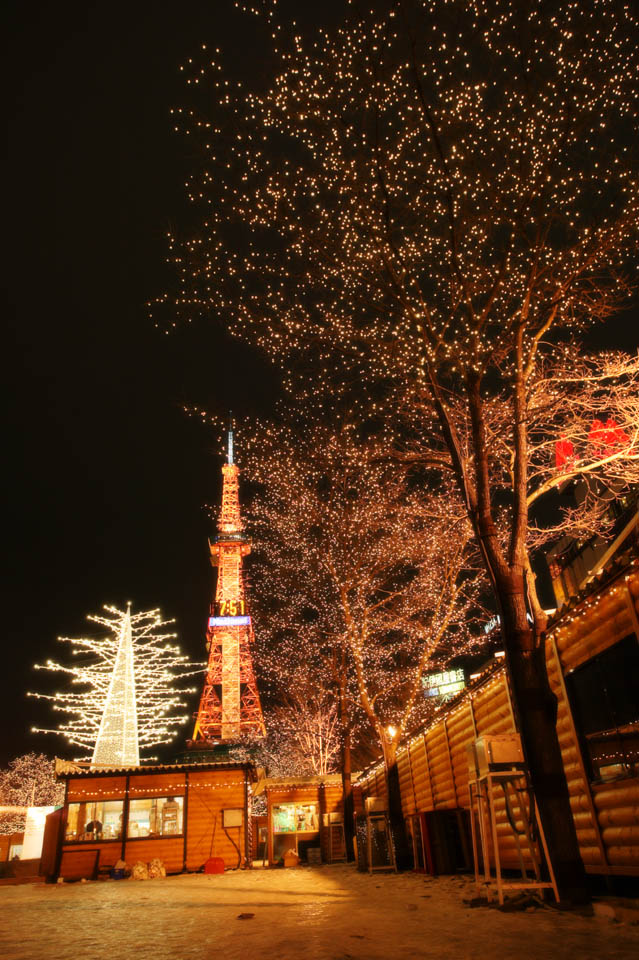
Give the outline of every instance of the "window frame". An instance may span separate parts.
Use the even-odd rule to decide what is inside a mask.
[[[273,826],[272,831],[274,836],[291,836],[316,834],[320,834],[319,801],[283,801],[272,804],[272,818]],[[275,829],[275,809],[282,807],[289,807],[291,806],[295,808],[302,807],[315,807],[314,815],[318,818],[318,825],[316,829],[308,830],[285,830],[283,831]]]
[[[185,832],[185,794],[178,794],[174,793],[160,796],[137,796],[133,798],[129,797],[124,839],[126,843],[140,841],[150,841],[184,838]],[[182,801],[181,808],[181,829],[179,833],[164,834],[160,833],[151,835],[141,836],[130,836],[129,832],[131,804],[137,801],[154,800],[168,800],[170,795],[176,800],[180,799]]]
[[[635,720],[609,727],[603,730],[586,732],[581,705],[581,696],[577,686],[580,674],[589,668],[594,669],[604,661],[605,656],[624,644],[629,644],[634,639],[635,644],[639,649],[639,638],[634,631],[630,631],[600,652],[578,664],[564,675],[565,690],[577,740],[577,746],[581,753],[584,769],[590,783],[596,786],[609,784],[628,779],[633,779],[639,777],[639,760],[633,761],[629,756],[619,761],[618,765],[626,768],[615,774],[608,777],[601,776],[602,767],[598,762],[591,749],[597,738],[604,739],[608,733],[612,740],[623,735],[623,727],[639,723],[639,714]],[[615,720],[614,712],[607,708],[611,719]],[[606,689],[606,701],[610,695]],[[602,670],[606,668],[602,665],[598,668]]]
[[[99,843],[121,843],[125,836],[125,825],[126,797],[102,797],[89,800],[77,801],[68,801],[66,805],[63,844],[85,844],[89,845]],[[122,830],[119,837],[114,837],[86,840],[75,839],[67,836],[67,832],[69,819],[68,814],[71,807],[75,805],[88,804],[111,803],[118,802],[122,804]]]

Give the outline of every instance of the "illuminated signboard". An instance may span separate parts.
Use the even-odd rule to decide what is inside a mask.
[[[217,617],[210,617],[208,622],[209,628],[214,627],[239,626],[249,626],[251,621],[249,616],[219,616]]]
[[[424,689],[425,696],[430,697],[438,697],[447,698],[459,692],[465,688],[465,681],[463,668],[439,673],[428,674],[424,676],[422,681]]]

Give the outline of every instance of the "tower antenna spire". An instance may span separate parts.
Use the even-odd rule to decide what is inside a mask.
[[[229,412],[229,423],[227,437],[227,464],[232,465],[234,464],[234,443],[233,430],[234,424],[231,410]]]

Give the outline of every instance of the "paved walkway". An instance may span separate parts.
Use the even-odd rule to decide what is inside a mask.
[[[474,887],[466,880],[451,878],[432,879],[417,875],[360,874],[346,865],[282,870],[255,870],[215,876],[194,875],[147,881],[124,881],[3,887],[0,891],[0,956],[7,960],[164,960],[258,960],[379,960],[419,958],[490,958],[494,960],[591,960],[639,957],[639,929],[637,925],[541,909],[507,914],[486,907],[471,908],[463,902],[473,897]]]

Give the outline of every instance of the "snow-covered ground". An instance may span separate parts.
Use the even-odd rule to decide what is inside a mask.
[[[390,958],[473,958],[561,960],[612,960],[639,956],[639,927],[630,921],[624,923],[543,909],[506,913],[484,907],[470,908],[465,902],[475,895],[470,881],[454,878],[432,879],[417,875],[360,874],[346,865],[278,870],[256,869],[217,876],[191,875],[147,881],[119,881],[50,885],[10,886],[0,888],[0,956],[7,960],[122,960],[169,960],[215,960],[258,960],[386,960]]]

